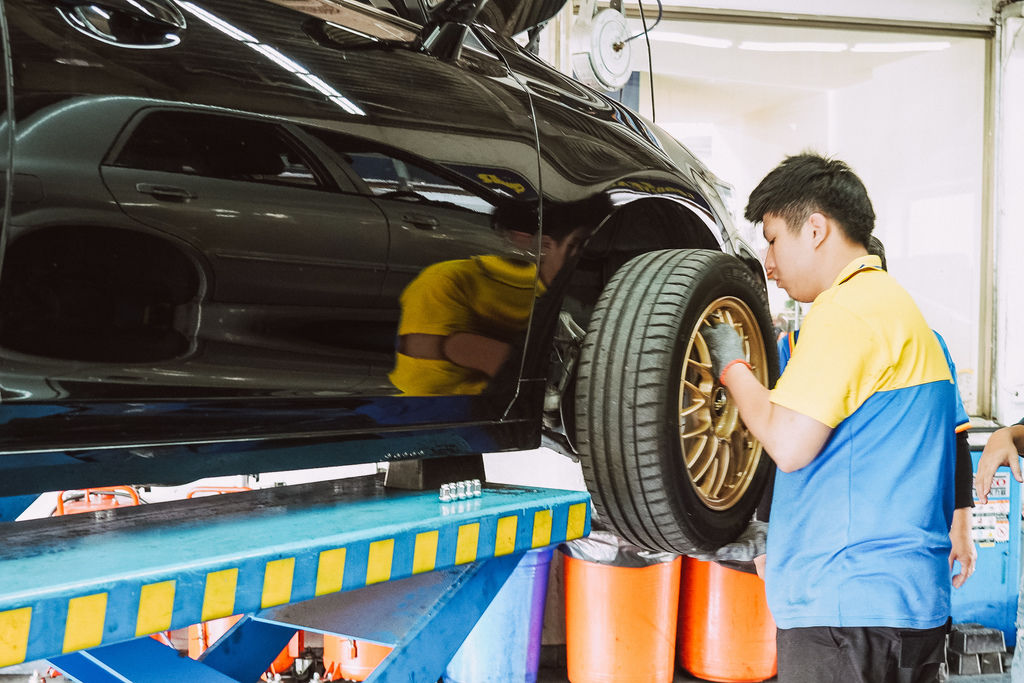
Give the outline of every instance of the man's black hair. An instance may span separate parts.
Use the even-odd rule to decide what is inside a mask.
[[[760,223],[766,215],[780,216],[791,230],[799,230],[811,213],[820,212],[838,223],[849,239],[866,247],[875,222],[875,214],[864,184],[846,163],[810,152],[788,157],[765,177],[751,193],[744,215],[752,223]]]
[[[879,257],[881,261],[881,267],[885,270],[887,270],[887,262],[884,245],[875,235],[870,235],[867,247],[868,253]]]

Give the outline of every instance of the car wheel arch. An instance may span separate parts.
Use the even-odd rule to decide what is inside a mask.
[[[545,421],[549,436],[553,436],[564,454],[576,457],[571,410],[560,410],[572,398],[574,365],[577,355],[558,345],[564,344],[565,322],[559,318],[567,313],[574,323],[585,328],[599,296],[615,272],[630,260],[642,254],[669,249],[701,249],[721,251],[725,238],[714,234],[708,226],[708,218],[700,215],[695,208],[663,196],[643,196],[625,204],[617,205],[590,229],[582,251],[567,267],[549,291],[550,298],[540,304],[531,329],[529,348],[534,349],[523,368],[523,379],[546,377]],[[553,381],[557,385],[558,399],[551,397]]]
[[[2,346],[31,353],[81,360],[116,360],[117,341],[125,334],[153,334],[164,327],[168,338],[159,346],[158,358],[124,356],[128,362],[155,360],[184,355],[191,347],[195,330],[177,330],[174,323],[175,307],[197,305],[203,298],[207,282],[206,269],[190,250],[150,231],[86,224],[58,224],[17,231],[5,251],[3,271],[0,275],[0,319],[11,318],[35,323],[18,326],[20,339],[5,335],[0,340]],[[126,296],[120,304],[101,301],[119,288]],[[92,330],[104,340],[93,347],[83,342]],[[132,325],[123,318],[134,309],[139,319]],[[62,320],[62,312],[81,308],[68,318]],[[106,338],[101,324],[108,319]],[[133,339],[124,336],[125,349]]]

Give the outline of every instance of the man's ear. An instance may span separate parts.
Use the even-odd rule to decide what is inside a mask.
[[[823,214],[818,212],[814,212],[807,218],[807,227],[810,231],[810,236],[813,248],[819,247],[829,236],[832,230],[832,226],[827,217]]]

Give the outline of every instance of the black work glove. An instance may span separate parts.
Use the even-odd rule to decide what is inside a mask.
[[[732,325],[724,323],[715,323],[701,329],[711,357],[713,376],[721,382],[721,375],[727,366],[734,361],[739,360],[746,362],[746,358],[741,337]]]

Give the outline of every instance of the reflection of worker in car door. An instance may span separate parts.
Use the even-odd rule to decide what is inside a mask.
[[[512,245],[524,254],[523,258],[494,255],[483,255],[437,263],[426,268],[406,287],[401,296],[401,319],[399,324],[395,367],[389,376],[392,383],[406,395],[476,394],[483,391],[511,354],[512,344],[526,329],[534,299],[544,293],[576,248],[579,230],[557,240],[545,235],[541,240],[540,266],[529,254],[536,236],[503,227],[497,217],[496,222]]]

